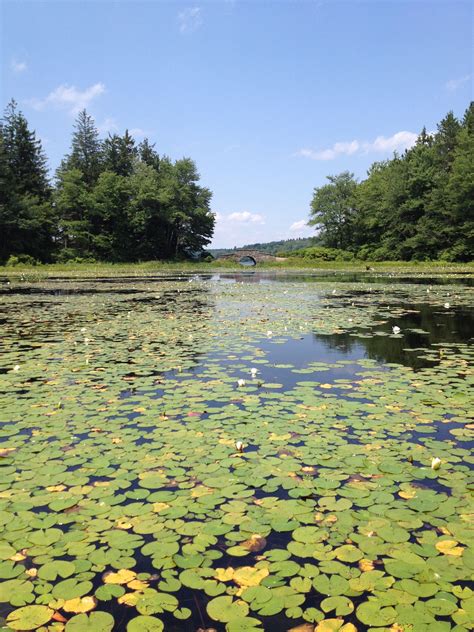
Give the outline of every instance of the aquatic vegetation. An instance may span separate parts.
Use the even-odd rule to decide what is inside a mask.
[[[474,617],[472,530],[473,401],[472,288],[464,284],[433,285],[428,295],[424,284],[333,282],[273,277],[275,282],[243,274],[233,278],[124,279],[105,281],[58,281],[10,285],[2,295],[3,326],[0,446],[0,614],[6,627],[17,630],[150,630],[283,630],[308,625],[304,630],[469,630]],[[454,301],[449,311],[443,308],[448,291]],[[396,321],[404,336],[392,335]]]

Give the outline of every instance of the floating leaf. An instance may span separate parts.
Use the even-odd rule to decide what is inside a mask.
[[[162,632],[164,629],[164,625],[161,620],[155,617],[144,615],[139,615],[133,619],[128,622],[127,627],[127,632]]]
[[[43,605],[30,605],[19,608],[8,615],[6,620],[9,627],[15,630],[35,630],[44,625],[50,621],[55,611]]]
[[[246,602],[239,600],[235,600],[230,596],[221,596],[215,598],[208,603],[206,609],[210,617],[215,620],[227,623],[227,622],[244,617],[248,614],[249,608]]]
[[[108,613],[99,611],[96,611],[89,614],[79,614],[71,618],[67,623],[65,628],[66,632],[111,632],[114,626],[114,619],[112,615]]]

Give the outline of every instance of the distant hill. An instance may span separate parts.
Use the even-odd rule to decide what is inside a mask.
[[[270,254],[275,255],[280,252],[287,252],[315,246],[318,242],[318,238],[300,238],[283,240],[261,243],[247,244],[239,248],[217,249],[209,249],[208,251],[215,257],[230,253],[235,250],[246,249],[256,250]]]

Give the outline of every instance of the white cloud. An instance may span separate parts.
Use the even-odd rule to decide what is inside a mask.
[[[289,229],[289,238],[302,237],[306,237],[315,236],[316,232],[314,227],[308,226],[307,220],[303,219],[292,223]]]
[[[236,212],[232,213],[227,216],[220,215],[219,218],[222,220],[229,222],[246,223],[260,224],[262,225],[266,223],[262,215],[258,214],[253,214],[247,211],[242,212]]]
[[[351,155],[358,151],[360,146],[358,141],[356,140],[349,142],[337,142],[330,148],[318,151],[304,148],[298,151],[297,155],[309,158],[315,160],[331,160],[335,158],[339,155]]]
[[[93,100],[99,96],[105,93],[105,85],[100,82],[87,87],[83,91],[74,86],[70,86],[63,84],[59,86],[43,99],[30,99],[29,104],[37,110],[42,110],[50,106],[61,109],[66,109],[72,114],[76,114],[81,110],[88,107]]]
[[[11,62],[10,66],[14,73],[21,73],[28,69],[27,62],[14,59]]]
[[[240,246],[244,244],[264,241],[268,241],[267,228],[265,227],[265,217],[258,213],[251,213],[247,211],[226,214],[216,213],[216,221],[215,230],[212,243],[216,247],[229,247]]]
[[[196,31],[202,25],[203,21],[200,7],[192,7],[194,8],[189,8],[182,11],[178,14],[179,29],[181,33],[190,33]]]
[[[416,142],[418,135],[412,132],[406,131],[400,131],[390,137],[386,138],[383,136],[379,136],[371,143],[364,143],[363,146],[366,153],[373,152],[381,152],[385,153],[407,149],[413,146]]]
[[[290,227],[290,231],[295,232],[299,232],[303,229],[307,227],[307,223],[305,219],[294,222]]]
[[[466,83],[469,82],[473,75],[469,74],[462,77],[456,79],[452,79],[446,82],[445,87],[447,90],[452,92],[455,91]]]
[[[406,131],[400,131],[387,138],[383,136],[378,136],[375,140],[371,142],[355,140],[342,142],[336,142],[332,147],[316,151],[311,149],[305,148],[299,150],[295,155],[316,160],[325,161],[332,160],[340,156],[349,156],[355,154],[380,153],[389,153],[397,150],[400,151],[408,148],[414,145],[417,138],[417,134]]]

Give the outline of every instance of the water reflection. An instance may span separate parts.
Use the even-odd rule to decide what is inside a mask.
[[[364,357],[375,360],[380,363],[395,363],[418,369],[433,365],[439,358],[433,357],[429,359],[423,356],[423,350],[440,343],[466,343],[473,340],[474,328],[474,314],[466,310],[453,310],[441,312],[438,307],[426,305],[416,305],[417,312],[412,311],[397,318],[389,318],[387,323],[374,328],[367,337],[367,330],[363,332],[364,337],[348,333],[341,333],[325,335],[313,334],[314,345],[323,346],[334,353],[338,353],[346,359],[359,359]],[[391,336],[392,326],[396,323],[401,327],[402,337]]]

